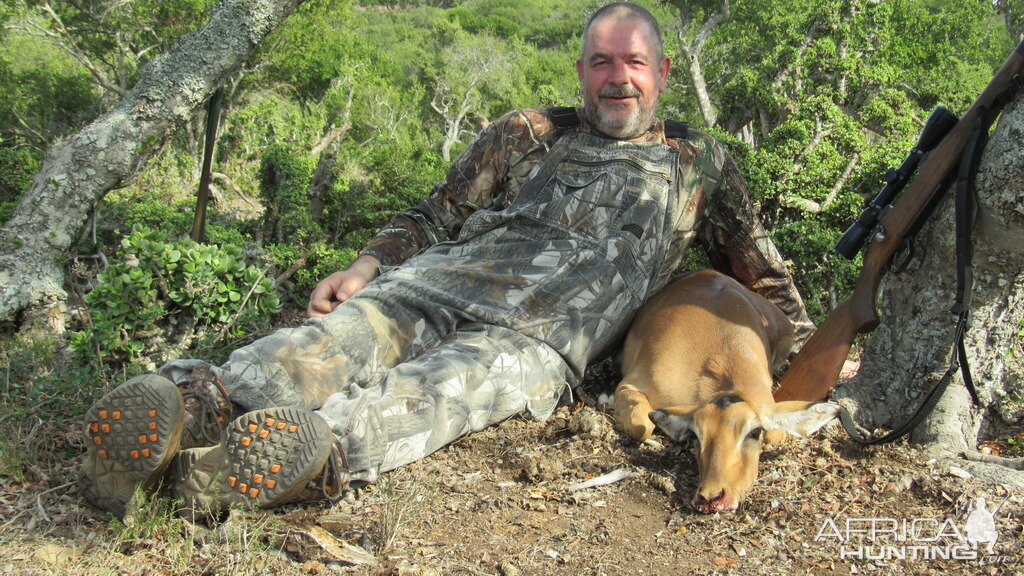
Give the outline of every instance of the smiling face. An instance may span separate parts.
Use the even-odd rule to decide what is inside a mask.
[[[597,130],[611,137],[625,139],[637,136],[647,130],[654,121],[654,111],[659,94],[665,89],[670,67],[670,59],[659,54],[652,39],[653,30],[641,21],[626,19],[610,15],[593,22],[585,39],[583,54],[577,61],[577,69],[584,101],[584,115]]]

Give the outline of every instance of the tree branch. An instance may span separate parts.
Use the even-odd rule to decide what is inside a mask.
[[[52,40],[59,47],[84,66],[91,74],[99,86],[122,97],[126,96],[127,92],[124,88],[111,82],[103,71],[99,69],[78,45],[71,33],[67,28],[58,14],[53,10],[48,1],[44,1],[40,7],[50,18],[56,29],[56,33],[34,24],[30,24],[44,35]]]

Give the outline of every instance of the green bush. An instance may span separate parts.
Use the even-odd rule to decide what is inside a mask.
[[[39,168],[39,162],[35,155],[28,150],[20,148],[0,148],[0,223],[6,222],[12,214],[24,191],[31,183],[32,177]]]
[[[78,353],[94,358],[100,364],[136,364],[148,366],[179,353],[204,338],[239,337],[253,325],[279,309],[280,304],[273,282],[256,267],[246,265],[238,247],[198,244],[186,239],[173,240],[158,232],[139,226],[122,241],[121,262],[109,266],[99,277],[99,284],[85,296],[89,309],[88,328],[72,335],[72,348]]]
[[[286,239],[290,242],[305,243],[324,236],[319,224],[313,220],[311,213],[311,203],[309,188],[315,166],[314,160],[307,155],[294,152],[286,145],[275,144],[270,147],[263,156],[260,169],[260,194],[264,207],[264,238],[269,242],[282,242]]]
[[[304,307],[312,290],[318,282],[332,273],[346,269],[357,256],[357,251],[351,248],[341,248],[330,246],[321,241],[306,247],[301,247],[290,244],[274,244],[266,247],[264,256],[272,268],[273,274],[278,275],[287,270],[302,257],[306,258],[305,264],[293,274],[289,281],[277,286],[284,299]]]

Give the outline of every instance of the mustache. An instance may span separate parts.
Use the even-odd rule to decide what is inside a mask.
[[[609,85],[601,89],[598,94],[599,97],[610,97],[614,98],[631,97],[639,98],[641,95],[640,91],[631,86],[625,85]]]

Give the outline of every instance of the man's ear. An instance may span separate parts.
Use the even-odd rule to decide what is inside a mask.
[[[659,87],[660,91],[665,91],[668,87],[668,79],[671,66],[671,59],[667,56],[663,56],[659,66]]]
[[[834,403],[824,402],[787,401],[775,404],[772,416],[764,419],[765,428],[769,430],[782,430],[794,436],[806,436],[814,433],[837,417],[840,411],[840,406]]]
[[[670,412],[663,410],[654,410],[649,413],[649,418],[663,431],[670,437],[679,442],[683,441],[691,434],[690,427],[692,420],[692,411],[688,410],[684,411],[674,408]]]
[[[582,86],[583,78],[583,66],[584,66],[582,58],[578,58],[576,61],[576,68],[579,82]]]

